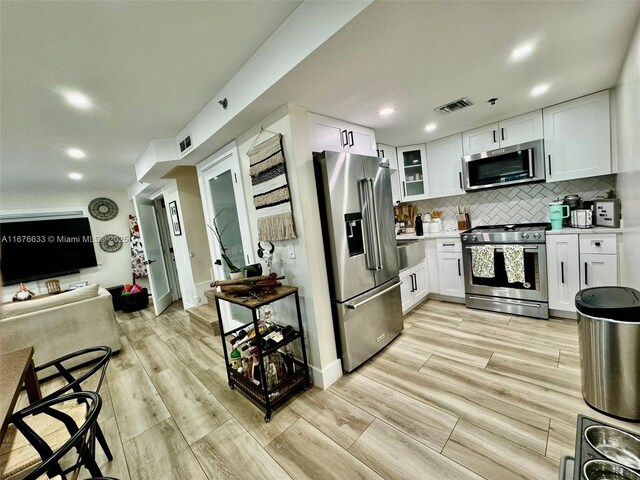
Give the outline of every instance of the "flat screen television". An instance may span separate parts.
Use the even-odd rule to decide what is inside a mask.
[[[5,285],[76,273],[81,269],[97,266],[93,239],[88,218],[76,218],[7,222],[0,223],[0,267]]]

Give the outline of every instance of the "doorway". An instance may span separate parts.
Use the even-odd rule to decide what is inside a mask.
[[[172,293],[173,301],[181,300],[181,292],[178,274],[176,264],[172,237],[170,233],[167,213],[164,196],[160,196],[154,200],[154,205],[156,209],[156,218],[158,225],[163,255],[165,261],[170,289]]]
[[[220,280],[230,278],[230,267],[224,258],[220,243],[212,230],[215,220],[228,260],[235,266],[239,268],[253,263],[253,255],[249,221],[246,206],[243,186],[240,175],[237,149],[234,142],[202,162],[198,166],[198,175],[202,194],[203,206],[209,227],[208,232],[209,245],[212,258],[214,278]],[[247,309],[225,302],[220,302],[225,330],[236,328],[251,321],[251,315]]]

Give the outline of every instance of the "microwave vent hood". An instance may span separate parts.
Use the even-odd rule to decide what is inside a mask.
[[[473,103],[465,97],[460,98],[460,99],[453,101],[441,106],[434,109],[442,114],[448,114],[453,112],[467,107],[473,105]]]

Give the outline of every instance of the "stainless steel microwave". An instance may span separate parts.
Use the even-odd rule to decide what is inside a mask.
[[[545,181],[545,176],[543,140],[534,141],[481,153],[462,157],[462,162],[464,182],[464,190],[469,191]]]

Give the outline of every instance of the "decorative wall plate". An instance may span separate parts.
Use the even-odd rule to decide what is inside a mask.
[[[122,246],[122,241],[120,237],[116,235],[112,234],[108,234],[101,237],[99,244],[102,250],[106,252],[115,252],[119,250]]]
[[[118,212],[118,207],[116,203],[112,200],[104,197],[99,197],[94,199],[89,203],[88,210],[91,216],[97,220],[106,221],[115,218]]]

